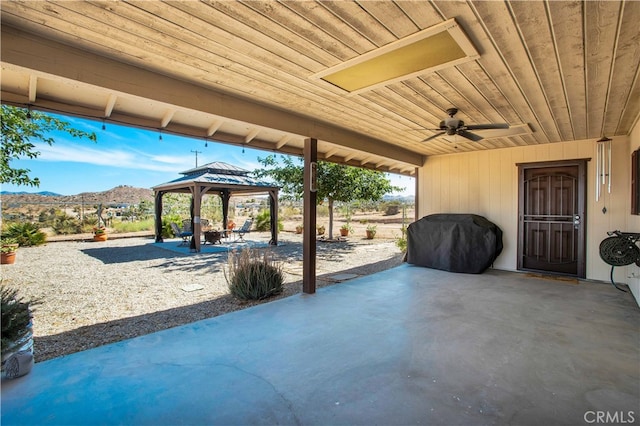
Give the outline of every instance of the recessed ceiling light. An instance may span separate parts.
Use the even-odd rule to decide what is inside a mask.
[[[311,77],[324,81],[342,89],[351,94],[356,94],[392,83],[444,68],[453,66],[479,58],[479,55],[454,18],[416,33],[316,74]]]

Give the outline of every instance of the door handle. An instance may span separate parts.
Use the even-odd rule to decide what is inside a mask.
[[[574,229],[578,229],[578,226],[579,228],[581,222],[580,217],[579,215],[575,215],[574,218],[573,222],[574,226]]]

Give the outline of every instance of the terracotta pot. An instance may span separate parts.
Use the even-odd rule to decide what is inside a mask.
[[[296,228],[296,234],[302,234],[303,231],[303,227],[299,226],[297,227]]]
[[[367,230],[366,233],[366,238],[369,239],[373,239],[375,237],[376,231],[371,231]]]
[[[106,233],[101,233],[103,234],[98,234],[93,236],[94,241],[106,241],[108,238]]]
[[[14,250],[13,252],[1,253],[0,262],[2,264],[13,264],[15,263],[16,253]]]
[[[348,229],[340,228],[340,232],[341,236],[345,237],[348,236],[349,232],[349,230]]]

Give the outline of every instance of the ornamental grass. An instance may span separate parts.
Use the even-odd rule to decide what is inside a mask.
[[[231,294],[240,299],[245,300],[262,300],[280,294],[283,290],[284,275],[281,265],[274,258],[271,252],[267,250],[256,251],[249,248],[245,248],[239,253],[235,250],[229,253],[228,266],[224,271],[225,277]]]

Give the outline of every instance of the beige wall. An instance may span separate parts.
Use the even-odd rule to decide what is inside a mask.
[[[624,273],[623,277],[628,277],[627,282],[639,305],[640,305],[640,269],[635,265],[631,265],[624,268],[620,268]],[[630,158],[632,152],[640,148],[640,122],[637,122],[630,136],[628,157]],[[628,214],[627,221],[625,229],[631,232],[640,232],[640,216]],[[629,210],[630,208],[630,200],[629,202]]]
[[[418,217],[436,213],[472,213],[484,216],[498,225],[503,231],[504,250],[495,263],[494,267],[507,270],[517,270],[517,259],[518,170],[516,163],[522,163],[590,158],[588,163],[587,192],[587,278],[609,282],[610,267],[600,259],[598,250],[600,241],[608,236],[605,232],[616,229],[640,232],[640,217],[630,215],[630,153],[640,145],[640,125],[636,127],[631,137],[614,137],[612,143],[612,194],[605,194],[595,203],[595,166],[596,140],[567,142],[429,157],[419,172]],[[640,268],[634,267],[616,268],[616,282],[627,283],[632,272],[640,275]],[[601,212],[606,205],[607,213]]]

